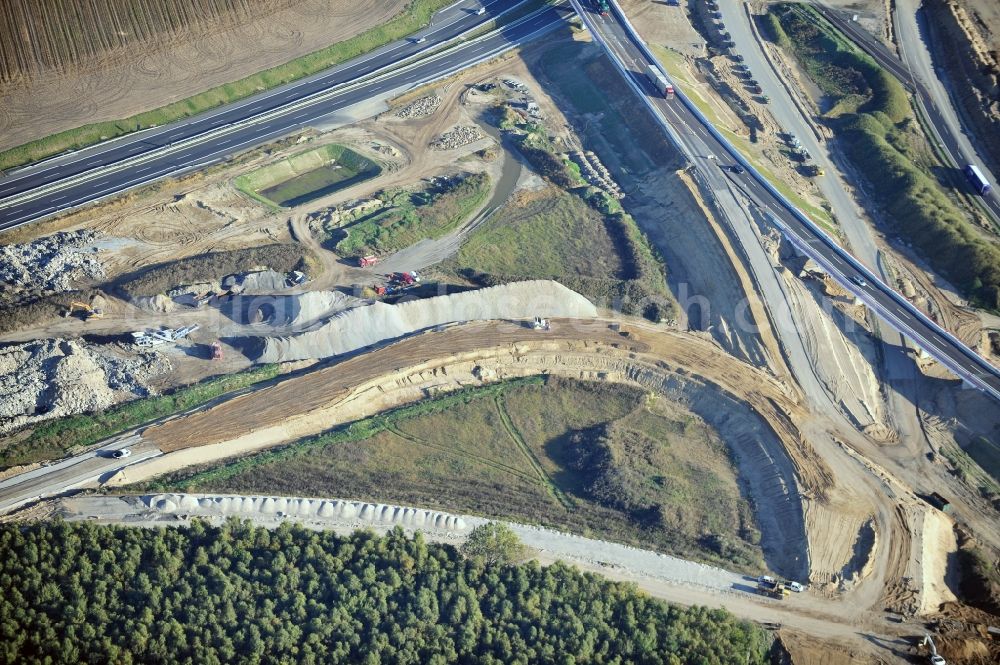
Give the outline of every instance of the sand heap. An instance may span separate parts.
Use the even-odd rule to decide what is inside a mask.
[[[94,345],[74,340],[48,339],[0,348],[0,434],[4,434],[22,426],[53,418],[104,409],[116,403],[152,394],[150,382],[170,370],[170,363],[162,354],[151,352],[134,355],[119,354],[116,347]]]
[[[143,501],[150,508],[158,512],[206,515],[235,515],[313,518],[322,518],[353,521],[359,525],[372,524],[400,525],[427,530],[462,532],[468,528],[466,522],[462,517],[431,510],[345,500],[277,497],[262,497],[222,496],[191,494],[163,494],[143,497]]]
[[[521,282],[391,305],[377,302],[370,306],[347,310],[315,329],[298,335],[265,338],[262,347],[258,348],[257,361],[269,363],[332,357],[440,325],[478,320],[522,320],[540,317],[590,318],[597,315],[596,307],[584,297],[554,281],[537,280]]]
[[[367,304],[368,301],[335,291],[311,291],[300,294],[286,295],[239,296],[221,304],[222,311],[239,323],[246,325],[253,324],[263,324],[273,327],[286,327],[300,332],[345,310]]]

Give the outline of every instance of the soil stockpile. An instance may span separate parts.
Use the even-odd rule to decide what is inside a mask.
[[[368,307],[351,309],[315,330],[294,336],[270,337],[250,355],[260,362],[270,363],[329,357],[342,354],[444,324],[477,320],[511,320],[532,319],[536,316],[547,317],[586,318],[597,316],[597,308],[584,297],[553,281],[538,280],[521,282],[461,293],[390,305],[378,302]]]

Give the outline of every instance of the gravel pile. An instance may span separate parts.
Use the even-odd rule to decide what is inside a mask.
[[[443,99],[435,95],[420,98],[398,110],[395,115],[399,118],[415,118],[428,116],[434,113]]]
[[[546,317],[590,318],[598,315],[595,306],[582,296],[554,281],[539,280],[513,283],[478,290],[411,301],[392,305],[380,302],[364,307],[356,307],[336,314],[324,324],[297,335],[266,337],[256,360],[262,362],[280,362],[331,357],[449,323],[480,320],[530,320],[537,316]]]
[[[98,259],[94,245],[99,235],[89,229],[71,232],[60,232],[28,243],[0,246],[0,292],[4,291],[61,292],[72,290],[81,280],[100,280],[106,276],[104,267]]]
[[[103,409],[123,401],[153,394],[151,381],[171,370],[170,360],[158,352],[127,353],[117,346],[103,346],[56,338],[25,343],[0,349],[0,435],[23,426],[62,416],[78,414]]]
[[[431,147],[440,150],[448,150],[474,143],[486,137],[476,126],[459,126],[443,134],[432,143]]]

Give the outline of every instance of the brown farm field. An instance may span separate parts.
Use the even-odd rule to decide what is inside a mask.
[[[116,120],[165,105],[276,66],[344,40],[389,21],[407,6],[405,0],[96,0],[68,3],[57,0],[8,0],[0,4],[0,151],[86,124]]]

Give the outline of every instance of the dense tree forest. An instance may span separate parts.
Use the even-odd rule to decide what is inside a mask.
[[[721,610],[674,608],[641,594],[633,586],[611,582],[560,564],[543,568],[536,564],[490,566],[478,558],[465,558],[453,547],[426,543],[420,534],[409,538],[399,529],[383,537],[361,530],[348,537],[286,525],[272,531],[235,519],[218,528],[197,521],[189,528],[148,529],[62,522],[0,525],[0,661],[7,663],[414,663],[691,663],[699,665],[765,663],[769,640],[763,631]]]

